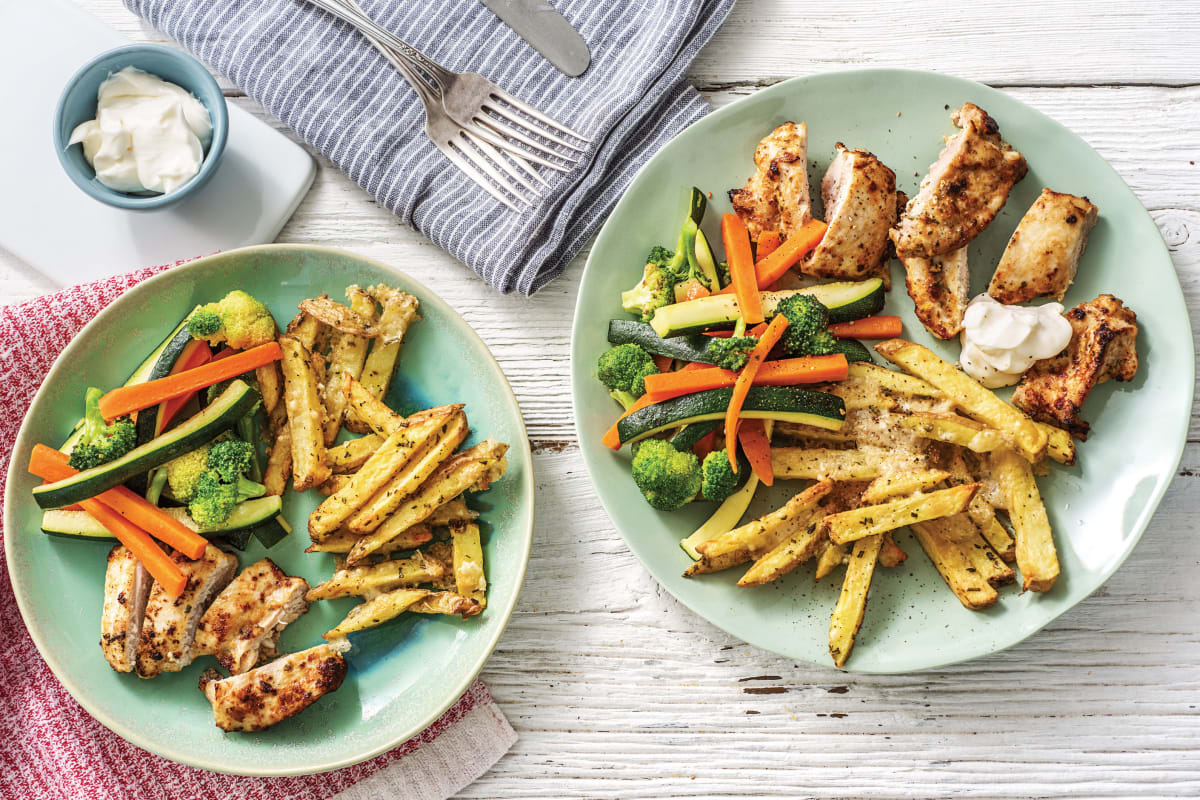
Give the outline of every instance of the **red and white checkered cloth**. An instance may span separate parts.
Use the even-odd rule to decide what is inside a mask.
[[[264,778],[230,776],[183,766],[156,756],[126,742],[91,718],[57,681],[39,655],[21,620],[6,567],[0,571],[0,673],[5,677],[0,693],[0,717],[9,733],[0,739],[0,798],[32,800],[129,800],[252,798],[256,800],[371,800],[378,798],[445,800],[486,772],[514,743],[517,736],[479,680],[440,718],[425,731],[391,751],[354,766],[313,776]],[[0,453],[0,494],[2,498],[12,448],[24,413],[57,355],[84,325],[125,290],[169,266],[158,266],[62,291],[18,305],[0,307]]]

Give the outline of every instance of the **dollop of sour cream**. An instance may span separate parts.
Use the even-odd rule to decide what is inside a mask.
[[[81,124],[74,129],[68,144],[81,143],[86,157],[101,183],[117,191],[132,193],[169,193],[183,185],[198,173],[212,137],[212,125],[208,110],[197,98],[180,86],[133,67],[127,67],[108,77],[99,87],[96,119]]]
[[[966,309],[961,337],[962,347],[960,363],[964,371],[990,389],[1019,383],[1022,375],[1037,361],[1057,355],[1069,344],[1073,329],[1063,314],[1064,307],[1059,303],[1049,303],[1039,306],[1003,305],[987,294],[981,294],[972,300]]]

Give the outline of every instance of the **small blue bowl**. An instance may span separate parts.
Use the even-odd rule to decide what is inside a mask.
[[[199,190],[211,179],[222,157],[228,134],[228,112],[225,99],[215,79],[199,61],[184,52],[161,45],[133,44],[108,51],[89,61],[68,82],[58,102],[53,131],[55,149],[61,164],[73,182],[94,199],[112,206],[134,210],[157,209],[176,203]],[[98,86],[111,75],[130,65],[176,84],[190,92],[208,109],[213,127],[212,140],[199,171],[189,182],[170,193],[140,195],[116,191],[101,183],[85,157],[81,145],[68,145],[71,133],[77,125],[96,118]]]

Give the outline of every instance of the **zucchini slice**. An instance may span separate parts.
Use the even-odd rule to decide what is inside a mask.
[[[677,336],[665,339],[661,338],[649,324],[637,321],[615,319],[609,321],[608,340],[613,345],[630,343],[637,344],[650,353],[685,361],[711,364],[713,362],[706,349],[710,338],[701,335]]]
[[[882,278],[873,278],[858,282],[839,282],[817,285],[801,289],[761,293],[764,316],[769,318],[776,314],[780,302],[788,297],[799,294],[814,296],[828,308],[830,323],[846,322],[873,315],[883,308],[885,297]],[[661,338],[731,328],[740,317],[740,310],[735,294],[721,294],[664,306],[656,311],[649,324]]]
[[[695,444],[718,428],[721,423],[715,419],[688,424],[671,438],[670,442],[675,449],[682,452],[691,451]]]
[[[275,518],[281,512],[281,498],[277,496],[266,496],[245,501],[234,508],[228,519],[218,529],[200,532],[207,537],[223,537],[227,534],[240,530],[255,531],[260,527],[270,524],[281,527]],[[76,538],[103,539],[115,539],[109,531],[86,512],[50,509],[43,512],[42,529],[45,533]],[[199,530],[183,507],[161,509],[193,530]]]
[[[837,348],[835,352],[839,352],[845,355],[848,362],[862,362],[875,363],[868,348],[859,341],[851,338],[837,339]]]
[[[226,390],[201,412],[146,444],[136,447],[118,459],[78,473],[61,481],[40,485],[33,490],[34,497],[41,509],[59,508],[90,498],[127,480],[199,447],[233,426],[257,404],[259,395],[243,381],[235,380]]]
[[[174,337],[161,352],[150,372],[147,380],[154,380],[169,376],[181,357],[187,352],[189,347],[198,347],[204,344],[192,338],[186,327],[186,321]],[[143,410],[137,414],[137,445],[145,444],[155,437],[161,404]]]
[[[846,411],[843,400],[834,395],[793,387],[753,386],[748,392],[740,416],[744,418],[765,419],[802,423],[837,431],[843,426]],[[617,429],[621,445],[629,444],[678,426],[713,420],[723,420],[733,394],[733,388],[722,388],[704,391],[671,399],[644,408],[620,420]]]

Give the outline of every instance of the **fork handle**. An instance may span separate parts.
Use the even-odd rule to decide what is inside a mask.
[[[409,66],[426,72],[444,94],[452,76],[449,71],[378,24],[353,2],[339,2],[339,0],[304,0],[307,2],[350,24],[374,42],[377,47],[382,44],[392,51],[396,57],[410,62]]]

